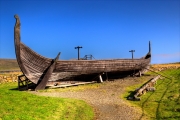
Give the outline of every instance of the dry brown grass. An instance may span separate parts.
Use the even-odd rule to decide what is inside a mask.
[[[20,70],[17,62],[16,59],[0,59],[0,71],[7,71],[16,70]]]
[[[151,66],[157,68],[160,67],[180,67],[180,63],[176,63],[172,64],[155,64]]]
[[[180,67],[180,63],[172,63],[168,64],[155,64],[151,65],[151,69],[155,71],[163,71],[169,69],[179,69]]]

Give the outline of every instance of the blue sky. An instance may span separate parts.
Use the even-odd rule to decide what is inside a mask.
[[[77,58],[77,50],[73,47],[80,46],[84,47],[80,51],[80,56],[83,57],[88,54],[92,54],[97,59],[131,58],[130,50],[135,50],[134,57],[137,58],[143,57],[148,51],[148,42],[151,41],[152,49],[152,64],[157,63],[180,62],[180,0],[0,0],[0,58],[15,58],[14,41],[14,26],[15,22],[14,15],[18,14],[21,21],[21,41],[38,53],[49,58],[54,58],[60,51],[61,53],[60,59],[67,60]]]

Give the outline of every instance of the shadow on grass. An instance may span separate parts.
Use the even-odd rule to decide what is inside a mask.
[[[142,109],[142,114],[140,118],[138,119],[141,120],[145,114],[145,109],[144,111],[145,104],[154,93],[155,92],[152,92],[147,99],[143,102],[141,107]],[[157,87],[161,85],[162,84],[163,84],[164,81],[162,81],[162,82],[155,87]]]
[[[179,116],[173,116],[169,117],[165,117],[161,118],[163,120],[175,120],[173,119],[179,120]]]
[[[30,83],[29,85],[28,83],[28,88],[26,85],[20,86],[18,88],[18,86],[14,88],[9,89],[11,90],[20,91],[24,91],[31,90],[31,91],[35,90],[36,85],[34,83]]]
[[[128,100],[135,101],[134,95],[137,93],[134,91],[128,91],[129,95],[123,98],[126,98]]]
[[[180,84],[177,83],[179,82],[174,82],[176,83],[172,84],[173,83],[173,79],[168,79],[171,77],[166,77],[166,79],[161,80],[161,81],[157,86],[156,84],[156,88],[160,87],[163,84],[165,84],[165,90],[161,91],[162,94],[161,95],[160,100],[157,101],[159,101],[157,105],[155,117],[154,115],[153,119],[172,119],[170,118],[175,119],[179,117],[180,116],[175,115],[175,114],[169,117],[165,117],[161,116],[160,105],[162,104],[163,100],[163,99],[168,91],[172,87],[176,84],[178,84],[179,88],[180,88]],[[142,111],[142,115],[140,116],[139,120],[143,119],[143,117],[145,114],[146,103],[148,102],[150,98],[154,93],[153,91],[142,103],[141,107]],[[126,97],[125,98],[131,97],[129,98],[134,98],[134,95],[137,93],[134,91],[129,91],[128,93],[130,94]],[[178,96],[175,101],[176,102],[179,104],[180,104],[179,99],[180,101],[180,89],[178,90],[178,94],[179,92]],[[180,74],[176,75],[178,76],[173,76],[174,78],[179,80],[180,76]],[[174,104],[173,109],[175,109],[176,105],[175,106]],[[167,76],[167,73],[166,74]],[[179,108],[178,109],[179,111]]]
[[[141,120],[145,114],[145,112],[144,108],[145,104],[154,93],[153,91],[148,98],[143,102],[141,107],[142,109],[142,114],[140,118],[138,119]]]
[[[12,88],[8,90],[12,90],[19,91],[18,87],[16,88]]]
[[[160,105],[162,101],[162,100],[167,92],[169,88],[170,84],[171,86],[172,80],[172,78],[169,83],[168,83],[165,91],[164,91],[162,96],[161,97],[159,103],[158,101],[158,105],[156,111],[156,119],[161,119],[160,112],[159,107],[160,109]],[[164,81],[164,80],[163,79],[163,81]]]
[[[160,110],[160,106],[162,102],[162,100],[166,94],[168,90],[174,86],[174,85],[178,84],[179,87],[176,88],[180,88],[180,83],[179,85],[178,82],[174,82],[173,84],[173,80],[177,80],[178,81],[180,77],[180,74],[178,74],[180,71],[177,70],[173,72],[172,70],[171,74],[174,75],[172,79],[167,79],[170,80],[167,84],[166,88],[164,92],[161,97],[160,102],[159,100],[158,105],[156,111],[156,119],[172,119],[170,118],[175,119],[180,117],[178,116],[177,116],[174,114],[169,117],[164,117],[160,116],[161,111]],[[180,99],[180,89],[178,91],[178,96],[176,100],[174,101],[178,103]],[[173,110],[174,110],[177,105],[173,105],[172,111]],[[173,113],[175,113],[174,111]]]
[[[178,84],[178,88],[179,88],[179,90],[178,90],[178,96],[177,99],[174,100],[174,102],[176,102],[177,104],[174,105],[173,107],[172,110],[174,110],[173,114],[170,117],[164,117],[159,119],[168,119],[168,118],[176,119],[176,118],[180,118],[180,116],[177,116],[175,115],[175,111],[178,109],[178,111],[177,112],[180,112],[180,108],[178,108],[176,109],[177,105],[180,105],[180,84],[178,84],[178,82],[174,82],[174,84],[172,84],[172,80],[174,80],[172,79],[168,84],[167,88],[170,88],[173,87],[175,85]],[[166,91],[165,92],[167,92],[168,89],[166,89]],[[178,79],[178,78],[174,78],[174,79]],[[158,110],[158,112],[161,112]],[[163,95],[165,95],[165,93]],[[164,97],[164,96],[161,96]],[[171,84],[172,84],[172,85]]]

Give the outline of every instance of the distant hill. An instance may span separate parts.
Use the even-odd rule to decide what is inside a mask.
[[[13,70],[11,71],[16,70],[20,70],[20,69],[16,60],[17,59],[0,59],[0,71],[9,71]]]

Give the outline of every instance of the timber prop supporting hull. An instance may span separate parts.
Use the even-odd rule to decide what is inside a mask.
[[[28,80],[36,84],[36,90],[43,89],[45,88],[48,81],[64,81],[68,78],[71,78],[86,75],[92,75],[96,76],[103,73],[113,74],[116,73],[118,74],[126,72],[126,73],[131,74],[134,72],[141,72],[149,66],[151,59],[151,53],[150,42],[149,45],[149,51],[145,57],[138,59],[123,59],[101,60],[58,60],[59,58],[60,52],[55,59],[52,59],[46,58],[38,54],[21,42],[20,37],[20,20],[18,16],[19,15],[15,15],[16,22],[15,24],[14,31],[14,35],[15,49],[17,61],[21,70]]]

